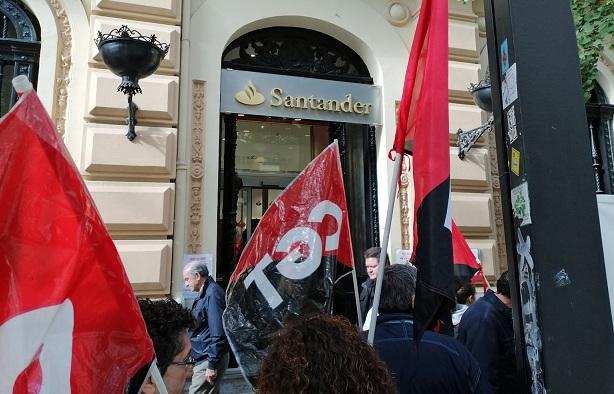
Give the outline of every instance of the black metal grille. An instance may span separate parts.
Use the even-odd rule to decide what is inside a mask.
[[[614,135],[612,128],[612,121],[614,113],[614,105],[607,104],[607,99],[602,89],[597,85],[594,90],[591,98],[586,105],[587,118],[591,145],[591,154],[593,170],[595,182],[596,193],[614,194],[614,152],[612,147]]]
[[[38,66],[40,51],[40,28],[38,22],[32,13],[20,1],[0,0],[0,12],[2,25],[0,43],[0,115],[6,114],[14,104],[16,100],[16,95],[12,87],[11,80],[18,75],[27,75],[35,87],[38,74]]]
[[[373,83],[367,67],[360,57],[350,48],[330,36],[313,30],[290,27],[273,27],[253,31],[233,41],[225,50],[222,57],[222,68],[229,68],[268,73],[272,73],[369,84]]]

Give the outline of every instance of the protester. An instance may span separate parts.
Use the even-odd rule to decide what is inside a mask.
[[[468,308],[475,300],[476,289],[474,285],[470,283],[466,283],[458,287],[456,294],[456,304],[455,308],[452,312],[452,322],[454,327],[455,337],[458,333],[458,326],[460,322],[463,315]]]
[[[381,251],[381,247],[371,247],[364,252],[365,265],[368,277],[366,281],[362,285],[362,289],[360,295],[360,303],[361,315],[364,323],[366,321],[366,317],[368,312],[371,308],[375,291],[376,281]],[[385,265],[389,267],[390,263],[387,253]]]
[[[138,303],[146,325],[147,331],[152,340],[157,360],[157,364],[169,394],[183,394],[186,379],[192,375],[193,362],[190,356],[191,347],[188,332],[193,326],[194,321],[189,311],[173,300],[167,299],[153,301],[148,299],[140,299]],[[137,394],[146,376],[149,364],[140,370],[130,381],[126,390],[128,394]],[[143,388],[142,393],[147,394],[158,393],[150,378]]]
[[[226,306],[225,302],[224,291],[209,274],[208,268],[204,262],[196,261],[187,265],[183,272],[184,282],[188,289],[199,294],[192,306],[192,313],[196,321],[196,325],[190,336],[192,347],[192,355],[196,363],[189,392],[190,394],[219,393],[219,385],[229,361],[228,344],[222,323],[222,314]]]
[[[334,393],[395,394],[394,385],[385,367],[373,350],[360,336],[356,328],[344,317],[321,314],[314,314],[299,318],[287,323],[278,336],[275,336],[269,346],[267,355],[262,362],[257,379],[256,392],[262,394]]]
[[[515,362],[514,337],[511,308],[510,288],[507,271],[502,273],[496,284],[497,288],[497,294],[490,290],[482,297],[469,307],[460,321],[458,338],[474,356],[479,363],[487,384],[493,393],[515,393],[520,392],[520,385]]]
[[[419,343],[414,342],[413,331],[413,305],[416,282],[416,269],[412,266],[397,264],[385,268],[384,273],[380,302],[374,341],[374,347],[380,357],[386,364],[396,384],[399,394],[412,393],[486,393],[480,369],[477,362],[463,346],[451,337],[429,331],[425,331]]]

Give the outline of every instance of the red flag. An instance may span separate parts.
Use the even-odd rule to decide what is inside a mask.
[[[483,273],[482,267],[469,247],[461,232],[458,229],[454,221],[452,221],[452,233],[453,253],[454,275],[458,281],[462,284],[470,282],[474,285],[480,278],[482,281],[484,289],[488,289],[488,285]]]
[[[32,91],[24,95],[19,102],[0,122],[0,279],[0,393],[44,392],[67,393],[121,393],[129,379],[140,367],[153,358],[153,347],[121,261],[85,186],[36,94]]]
[[[423,0],[406,73],[403,94],[399,109],[399,117],[393,150],[399,153],[405,152],[406,148],[413,145],[413,174],[415,190],[414,221],[414,247],[412,259],[418,268],[415,308],[415,337],[419,339],[425,329],[432,328],[438,320],[451,328],[450,310],[454,303],[454,285],[452,255],[450,196],[450,179],[448,107],[448,0]]]
[[[337,142],[334,142],[313,160],[269,207],[242,253],[236,269],[231,278],[227,294],[227,307],[223,316],[224,327],[232,349],[245,377],[253,382],[261,361],[265,355],[268,341],[283,325],[287,319],[309,313],[330,311],[336,261],[353,268],[353,260],[346,201]]]

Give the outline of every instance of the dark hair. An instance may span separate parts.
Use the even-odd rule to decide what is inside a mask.
[[[501,294],[509,298],[511,298],[510,292],[510,288],[508,271],[504,271],[501,275],[497,281],[496,280],[497,293]]]
[[[194,320],[190,312],[180,304],[171,299],[152,300],[148,299],[139,299],[138,302],[145,321],[148,333],[152,340],[159,368],[162,375],[163,375],[175,356],[183,350],[184,346],[181,335],[185,330],[193,328],[194,324]]]
[[[384,275],[382,285],[381,295],[379,308],[383,311],[392,312],[405,312],[413,310],[412,301],[415,291],[417,272],[416,267],[403,264],[394,264],[384,269]]]
[[[379,260],[381,252],[381,248],[379,247],[371,247],[364,252],[364,259],[371,258],[377,258],[379,262]],[[386,252],[386,257],[385,266],[389,266],[390,262],[388,254]]]
[[[256,388],[257,393],[274,394],[326,393],[335,394],[356,393],[377,394],[395,394],[395,387],[385,366],[378,358],[375,352],[360,336],[356,328],[345,317],[315,314],[290,321],[272,341],[258,373]]]
[[[456,293],[456,300],[458,304],[466,304],[468,299],[472,296],[475,296],[476,292],[476,289],[474,285],[470,283],[467,283],[459,287]]]
[[[190,312],[175,301],[171,299],[152,300],[144,298],[137,300],[146,325],[147,331],[152,340],[157,361],[158,367],[163,376],[175,356],[184,350],[184,344],[182,340],[182,333],[187,329],[193,328],[194,324],[194,320]],[[140,394],[139,390],[145,378],[149,368],[149,363],[140,369],[130,380],[125,390],[126,394]]]

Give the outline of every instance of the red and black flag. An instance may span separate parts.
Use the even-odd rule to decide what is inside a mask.
[[[454,304],[454,287],[450,193],[449,126],[448,119],[448,0],[423,0],[406,73],[394,146],[396,153],[404,153],[409,145],[413,153],[413,175],[415,191],[414,219],[414,247],[412,259],[418,270],[415,306],[415,338],[419,340],[424,330],[432,328],[438,321],[451,328],[450,311]]]
[[[454,275],[458,283],[463,284],[469,283],[474,284],[481,279],[485,290],[489,287],[482,270],[482,267],[468,245],[462,234],[458,229],[454,221],[452,221],[452,233],[453,253]]]
[[[346,201],[337,142],[325,149],[313,160],[269,207],[242,253],[235,271],[231,277],[227,293],[227,308],[223,315],[224,327],[234,354],[244,375],[252,384],[270,340],[288,319],[315,312],[330,312],[337,261],[353,269],[353,260]]]

